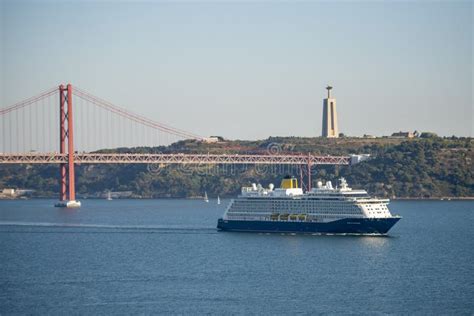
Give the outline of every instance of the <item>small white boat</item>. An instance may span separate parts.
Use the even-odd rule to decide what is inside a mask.
[[[112,200],[111,194],[110,190],[107,195],[107,200],[110,200],[108,201]]]
[[[220,205],[221,203],[219,195],[217,198],[217,204]]]
[[[208,197],[207,192],[205,192],[204,199],[204,200],[207,204],[209,201]]]

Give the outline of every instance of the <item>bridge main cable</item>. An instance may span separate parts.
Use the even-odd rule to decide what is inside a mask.
[[[168,133],[187,139],[195,139],[199,140],[204,138],[203,137],[162,123],[159,123],[140,115],[132,112],[126,109],[115,105],[110,102],[95,96],[79,88],[75,87],[75,96],[79,97],[84,100],[92,103],[102,108],[112,112],[136,122],[149,127],[161,130]]]
[[[29,105],[30,105],[45,98],[55,94],[57,91],[57,87],[56,87],[49,89],[37,95],[16,103],[10,106],[4,107],[5,108],[0,108],[0,115],[4,115],[15,110],[17,110]]]

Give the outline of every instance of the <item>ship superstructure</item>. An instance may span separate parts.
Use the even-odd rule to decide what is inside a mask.
[[[297,179],[293,177],[286,177],[282,182],[279,189],[270,184],[268,189],[254,183],[251,187],[243,187],[240,195],[235,199],[231,201],[222,219],[218,220],[218,228],[222,230],[247,231],[280,232],[332,233],[339,234],[385,234],[401,218],[398,216],[392,216],[388,208],[389,200],[370,197],[365,190],[354,190],[349,187],[345,179],[341,177],[339,186],[334,187],[330,181],[323,184],[318,182],[317,187],[308,192],[304,193],[302,189],[298,187]]]

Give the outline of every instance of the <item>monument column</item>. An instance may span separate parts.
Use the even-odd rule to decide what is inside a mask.
[[[337,114],[336,105],[336,99],[331,97],[331,93],[332,87],[328,85],[326,88],[328,93],[326,98],[323,101],[323,107],[322,130],[322,137],[331,138],[335,138],[339,137],[338,126]]]

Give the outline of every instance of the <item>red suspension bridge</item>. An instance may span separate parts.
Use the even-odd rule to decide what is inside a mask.
[[[75,201],[75,164],[131,163],[160,164],[243,164],[298,165],[307,170],[308,183],[307,188],[311,190],[311,165],[348,165],[351,157],[343,156],[318,156],[307,154],[260,154],[256,155],[240,154],[141,154],[119,153],[90,153],[95,150],[108,148],[168,145],[176,141],[185,139],[204,140],[199,135],[164,124],[160,123],[99,98],[74,86],[74,108],[73,104],[73,86],[69,84],[53,88],[16,104],[0,109],[1,129],[0,164],[59,164],[59,198],[61,206],[80,206]]]

